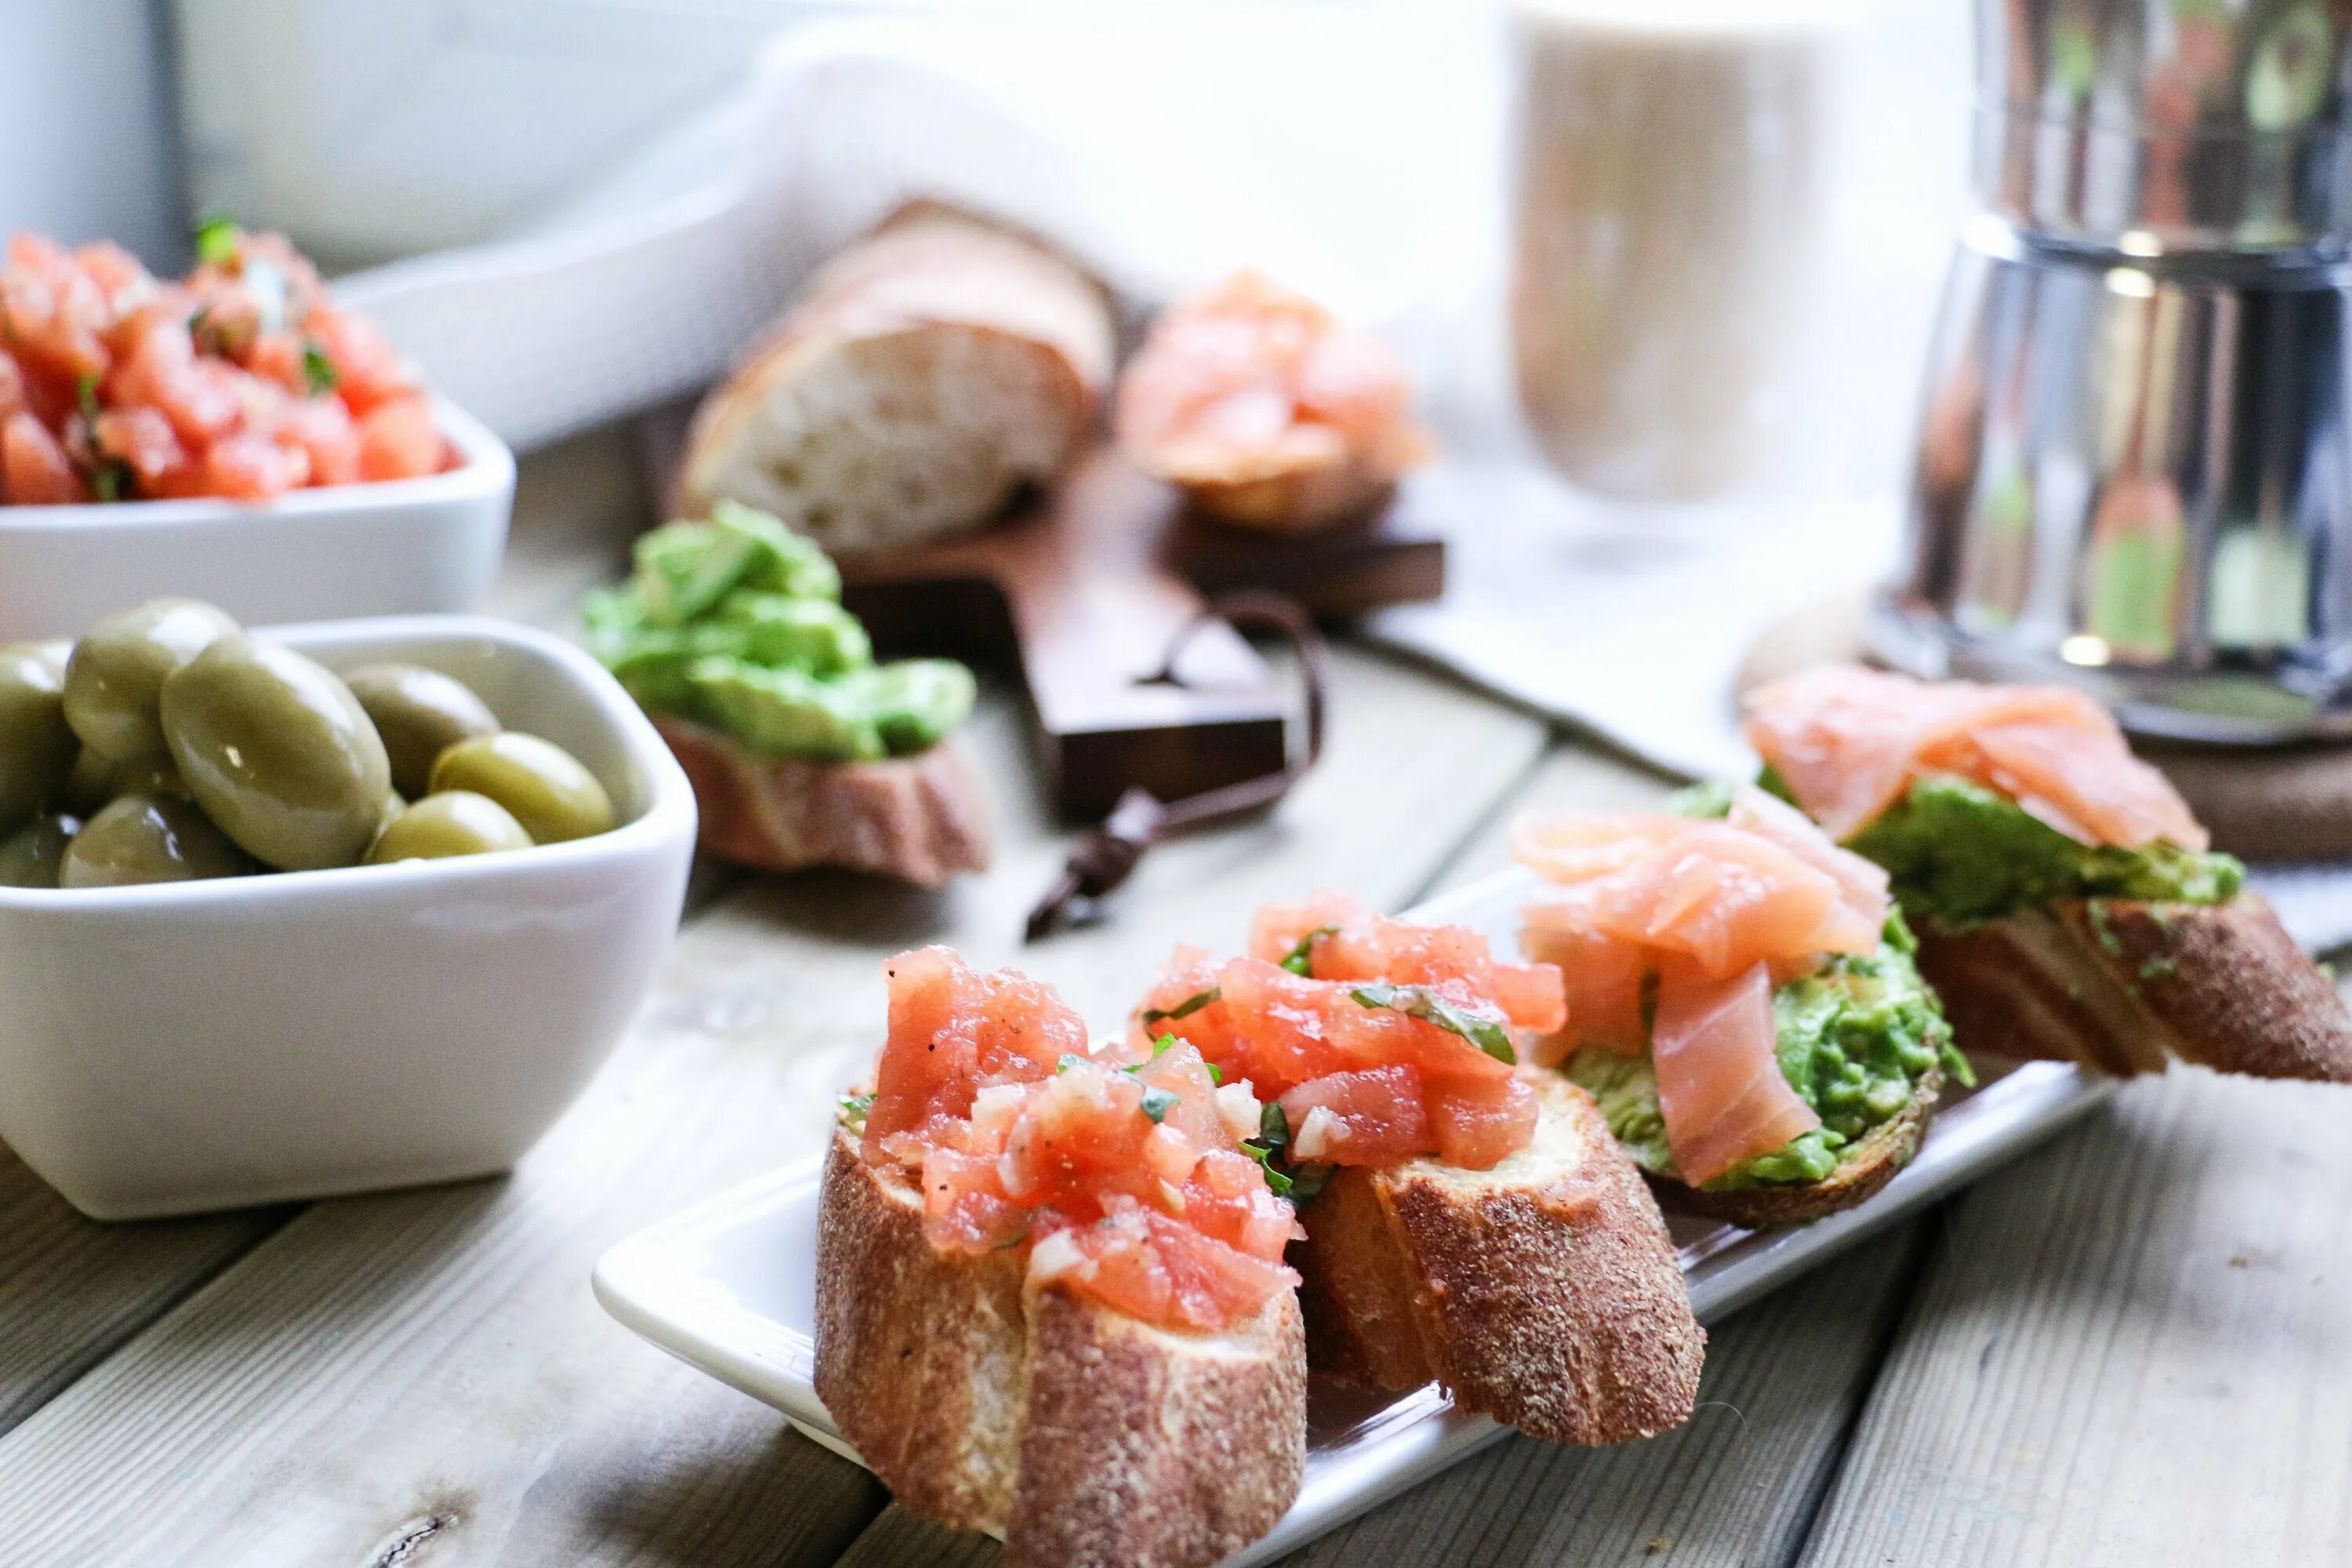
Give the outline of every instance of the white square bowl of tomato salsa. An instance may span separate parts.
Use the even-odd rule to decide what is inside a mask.
[[[610,1054],[646,996],[677,925],[696,834],[697,808],[687,777],[631,697],[586,653],[551,635],[484,617],[408,617],[260,630],[334,670],[392,659],[440,670],[473,689],[506,727],[539,735],[574,755],[607,789],[617,822],[611,831],[566,842],[458,858],[133,886],[57,889],[0,887],[0,1138],[80,1211],[99,1219],[145,1218],[460,1179],[506,1170],[548,1129]]]
[[[264,502],[204,499],[0,506],[0,642],[71,637],[121,606],[161,596],[194,597],[216,604],[245,625],[470,611],[488,595],[503,556],[515,482],[514,457],[495,433],[446,400],[434,400],[435,417],[454,459],[443,471],[417,478],[299,489]]]

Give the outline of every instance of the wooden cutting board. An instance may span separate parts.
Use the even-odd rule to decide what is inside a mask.
[[[1246,587],[1283,592],[1319,616],[1349,616],[1387,605],[1435,599],[1444,590],[1445,546],[1407,486],[1376,516],[1303,537],[1258,533],[1190,517],[1179,495],[1104,448],[1085,458],[1060,488],[981,532],[924,548],[842,560],[848,606],[866,622],[877,643],[896,650],[1018,658],[1036,715],[1041,755],[1056,805],[1073,816],[1100,816],[1133,785],[1169,801],[1278,771],[1288,756],[1290,698],[1247,641],[1220,623],[1200,628],[1165,679],[1170,647],[1215,595]]]

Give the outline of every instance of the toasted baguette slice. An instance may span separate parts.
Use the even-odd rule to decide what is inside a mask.
[[[888,876],[926,887],[942,885],[957,872],[985,870],[990,859],[991,837],[985,792],[961,747],[951,738],[914,757],[856,763],[753,757],[725,735],[688,721],[661,715],[655,722],[693,784],[700,815],[699,847],[719,858],[766,869],[786,871],[827,865]]]
[[[1097,421],[1112,360],[1113,331],[1107,292],[1070,261],[1024,233],[941,204],[919,201],[902,208],[823,268],[780,325],[704,403],[692,426],[677,486],[676,516],[705,516],[712,501],[727,497],[772,512],[832,550],[851,552],[928,542],[992,521],[1021,487],[1057,478]]]
[[[1917,966],[1939,994],[1962,1049],[2000,1056],[2070,1058],[2120,1075],[2163,1070],[2172,1058],[2253,1077],[2352,1083],[2352,1018],[2334,984],[2299,950],[2260,895],[2243,892],[2223,905],[2209,906],[2114,900],[2066,900],[1960,931],[1922,924]]]
[[[1586,1091],[1550,1073],[1535,1074],[1542,1114],[1533,1142],[1486,1172],[1467,1171],[1423,1157],[1391,1168],[1342,1168],[1302,1215],[1307,1237],[1291,1249],[1303,1278],[1309,1362],[1319,1371],[1358,1386],[1401,1391],[1440,1381],[1460,1405],[1556,1442],[1595,1446],[1654,1435],[1682,1424],[1693,1409],[1705,1342],[1659,1210]]]
[[[1267,1532],[1295,1500],[1305,1464],[1306,1360],[1298,1301],[1280,1291],[1257,1319],[1218,1335],[1157,1329],[1058,1289],[1028,1287],[1023,1249],[973,1257],[939,1253],[924,1237],[921,1196],[903,1175],[866,1165],[845,1130],[830,1149],[820,1200],[815,1388],[846,1439],[910,1511],[1002,1538],[1013,1568],[1206,1568]]]
[[[1946,1077],[1939,1067],[1922,1075],[1907,1105],[1844,1153],[1837,1168],[1822,1181],[1797,1185],[1769,1185],[1712,1191],[1688,1185],[1677,1179],[1649,1173],[1652,1185],[1667,1209],[1713,1218],[1751,1229],[1810,1223],[1854,1206],[1876,1194],[1916,1157],[1942,1090]]]

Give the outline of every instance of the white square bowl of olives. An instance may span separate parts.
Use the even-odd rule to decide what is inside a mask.
[[[677,924],[696,832],[695,801],[684,774],[635,702],[594,660],[562,639],[490,618],[384,618],[237,632],[184,602],[151,619],[115,617],[132,653],[112,663],[76,648],[68,678],[58,646],[0,649],[0,1138],[81,1211],[105,1220],[151,1217],[458,1179],[506,1170],[564,1110],[608,1055],[644,997]],[[166,667],[157,692],[141,696],[142,658]],[[52,678],[71,732],[60,740],[47,697]]]

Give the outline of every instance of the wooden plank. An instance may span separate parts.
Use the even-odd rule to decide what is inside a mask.
[[[0,1144],[0,1432],[5,1432],[117,1346],[283,1224],[295,1210],[284,1207],[194,1220],[109,1226],[84,1219]],[[645,502],[635,475],[633,435],[622,427],[581,437],[521,461],[509,560],[489,607],[493,613],[569,630],[580,593],[620,568],[628,538],[643,525]],[[723,885],[723,879],[697,878],[699,889]]]
[[[2352,1090],[2232,1079],[2184,1069],[2130,1087],[2082,1131],[1959,1199],[1802,1562],[1818,1565],[1953,1564],[2341,1563],[2352,1562]]]
[[[103,1225],[83,1218],[5,1148],[0,1146],[0,1432],[4,1434],[145,1325],[284,1223],[291,1211],[278,1208],[158,1225]]]
[[[636,1342],[593,1307],[585,1274],[603,1247],[648,1219],[817,1146],[835,1091],[870,1055],[881,1016],[880,959],[908,943],[953,940],[989,962],[1017,955],[1108,1026],[1175,938],[1235,942],[1255,901],[1338,879],[1384,903],[1407,895],[1540,752],[1535,722],[1375,657],[1341,651],[1326,766],[1272,817],[1157,850],[1108,923],[1017,953],[1021,914],[1065,848],[1033,802],[1016,715],[1000,701],[975,730],[988,775],[1008,784],[998,867],[936,896],[828,876],[745,885],[682,935],[642,1022],[583,1100],[508,1181],[316,1205],[0,1440],[0,1560],[23,1568],[103,1562],[251,1565],[425,1562],[585,1564],[659,1559],[648,1542],[693,1542],[692,1562],[714,1564],[820,1561],[880,1502],[862,1473],[783,1435],[780,1418]],[[397,1542],[434,1524],[404,1559]]]

